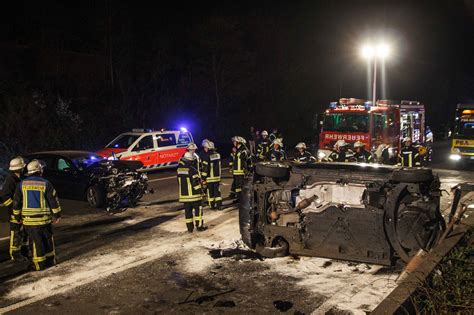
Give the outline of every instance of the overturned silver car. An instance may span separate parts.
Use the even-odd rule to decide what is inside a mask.
[[[263,162],[256,165],[255,175],[246,182],[240,202],[240,231],[244,242],[263,256],[270,257],[283,256],[289,254],[324,257],[388,265],[393,265],[399,259],[407,262],[420,248],[429,249],[436,243],[445,227],[445,222],[439,209],[441,192],[439,179],[428,168],[414,168],[410,169],[368,164],[336,163],[320,163],[303,165],[294,163]]]

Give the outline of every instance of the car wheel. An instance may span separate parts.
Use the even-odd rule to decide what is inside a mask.
[[[289,253],[289,245],[287,241],[282,238],[278,237],[280,238],[276,238],[273,242],[272,247],[268,247],[261,244],[257,244],[256,247],[256,252],[264,257],[270,258],[283,257],[287,256]]]
[[[288,176],[289,174],[289,166],[281,163],[273,162],[261,162],[256,164],[256,167],[255,171],[258,175],[263,176],[274,178],[284,178]]]
[[[427,182],[432,181],[434,177],[431,169],[427,168],[400,168],[402,169],[397,169],[393,171],[391,179],[396,182],[413,183]]]
[[[89,205],[94,208],[100,208],[104,206],[105,204],[106,199],[105,192],[100,187],[96,186],[91,186],[87,188],[86,193],[86,198]]]

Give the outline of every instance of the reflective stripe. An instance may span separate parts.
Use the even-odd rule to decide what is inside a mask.
[[[14,201],[10,198],[8,199],[3,203],[2,202],[1,206],[6,206],[4,207],[11,205],[13,202]]]
[[[61,207],[57,207],[59,208],[54,208],[50,210],[55,214],[59,213],[61,211]]]
[[[237,188],[236,187],[235,192],[237,192],[237,193],[242,191],[242,189],[241,188]]]

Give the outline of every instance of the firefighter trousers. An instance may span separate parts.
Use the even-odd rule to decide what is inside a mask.
[[[194,229],[194,223],[196,227],[202,227],[203,225],[203,212],[202,208],[201,201],[195,201],[193,202],[187,202],[183,203],[184,205],[185,215],[186,225],[189,232],[192,232]]]
[[[211,182],[207,184],[207,192],[208,202],[211,209],[216,209],[214,208],[220,209],[222,206],[222,199],[220,189],[220,181],[216,182]]]
[[[233,180],[231,188],[231,193],[230,191],[231,198],[239,199],[241,194],[244,181],[244,175],[234,175],[233,178]]]
[[[26,225],[25,230],[30,240],[30,249],[32,253],[32,258],[34,266],[37,271],[45,269],[56,264],[55,254],[55,250],[52,227],[51,224],[44,224],[46,225],[30,226]]]
[[[19,261],[23,260],[28,257],[28,238],[26,234],[24,226],[21,224],[10,222],[10,254],[11,260],[15,260]]]

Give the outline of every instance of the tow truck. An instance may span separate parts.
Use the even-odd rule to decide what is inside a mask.
[[[356,98],[342,98],[337,102],[331,102],[323,117],[319,143],[318,158],[322,160],[329,155],[336,141],[343,140],[351,144],[357,141],[364,143],[367,149],[377,154],[381,154],[378,149],[381,144],[388,145],[391,161],[395,162],[401,147],[401,140],[406,137],[412,138],[413,143],[419,145],[423,145],[425,140],[425,107],[421,102],[404,100],[400,101],[388,100],[378,100],[375,105],[372,102]]]
[[[452,136],[451,153],[449,157],[451,161],[459,163],[465,161],[470,161],[474,162],[474,103],[469,104],[463,103],[465,104],[458,104],[457,106],[454,132]]]

